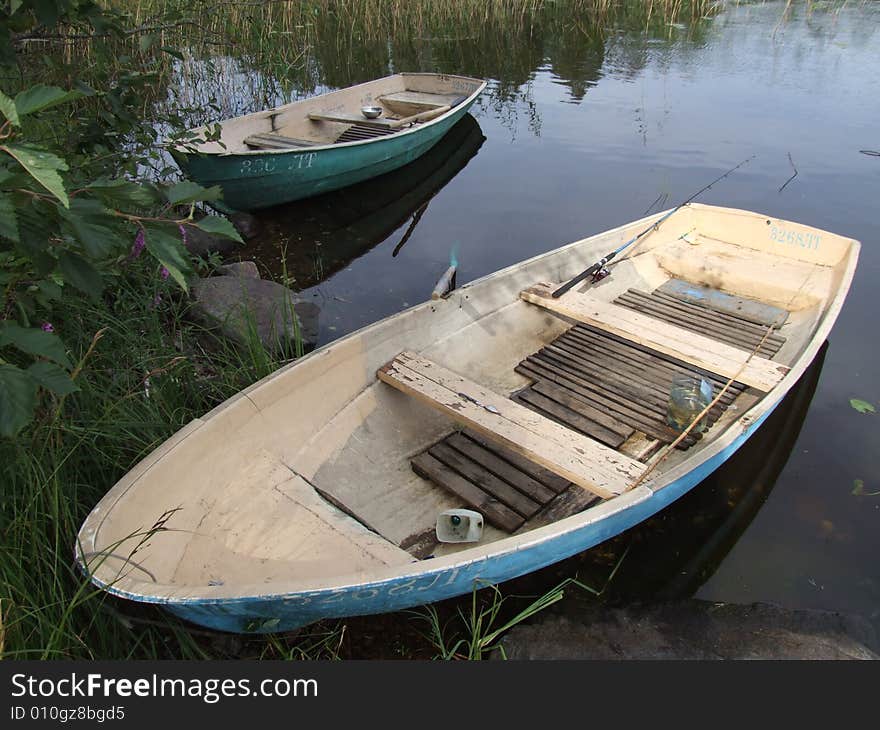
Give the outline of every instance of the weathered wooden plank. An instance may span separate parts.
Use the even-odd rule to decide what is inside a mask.
[[[696,372],[714,384],[723,386],[730,379],[663,353],[656,352],[642,345],[627,340],[612,333],[591,327],[585,324],[577,324],[566,332],[566,336],[574,336],[582,339],[591,345],[600,340],[603,348],[623,352],[635,359],[643,359],[647,362],[662,364],[676,369],[676,372]],[[729,388],[739,391],[744,390],[747,386],[738,381],[734,381]]]
[[[665,443],[673,442],[678,434],[660,420],[656,414],[641,410],[638,405],[615,394],[607,394],[592,384],[549,363],[530,358],[516,367],[516,371],[528,377],[554,382],[571,391],[574,396],[582,398],[588,403],[597,407],[605,407],[616,418]],[[680,443],[680,448],[684,449],[695,443],[696,438],[690,435]]]
[[[271,133],[259,133],[250,135],[243,140],[246,145],[253,147],[264,149],[277,149],[302,148],[321,145],[323,143],[312,141],[292,138],[277,134]]]
[[[665,403],[674,375],[681,373],[701,377],[692,370],[679,369],[675,370],[662,368],[658,363],[648,362],[630,361],[623,355],[583,345],[573,338],[565,339],[561,338],[554,343],[576,354],[587,362],[591,362],[603,368],[611,368],[622,375],[643,380],[659,391]],[[720,403],[725,406],[735,398],[737,393],[728,390],[721,397]],[[718,385],[709,380],[709,383],[715,391],[721,390]]]
[[[559,422],[583,433],[612,448],[617,449],[626,439],[619,434],[604,427],[547,397],[528,388],[516,394],[515,399]]]
[[[313,121],[324,121],[356,125],[386,129],[393,129],[393,120],[382,118],[369,119],[361,115],[350,114],[342,112],[330,112],[326,113],[312,112],[308,114],[309,119]]]
[[[483,446],[468,438],[461,433],[456,433],[447,438],[445,443],[459,452],[468,457],[499,478],[505,481],[538,503],[543,504],[554,498],[557,492],[521,470]]]
[[[555,493],[560,493],[570,486],[571,482],[536,463],[511,450],[504,447],[498,443],[490,440],[473,431],[465,430],[462,435],[512,465],[518,470],[539,482],[550,489]]]
[[[580,367],[594,378],[607,383],[613,383],[612,387],[627,393],[637,386],[642,398],[663,413],[666,411],[672,379],[657,378],[650,371],[637,368],[596,353],[583,356],[567,347],[562,343],[554,343],[553,348],[548,348],[548,352],[559,354],[565,353],[573,367]],[[719,403],[709,413],[717,418],[723,412],[724,408],[732,399],[732,394],[725,393]]]
[[[581,399],[574,398],[567,389],[548,381],[540,381],[533,386],[534,390],[573,410],[626,439],[631,435],[634,429],[609,415],[607,411],[596,408],[587,404]]]
[[[441,442],[430,448],[428,453],[476,486],[524,517],[528,518],[540,508],[541,504],[525,495],[506,482],[485,469],[479,464],[445,443]]]
[[[767,304],[729,294],[713,289],[678,279],[670,279],[655,290],[718,311],[733,314],[743,319],[765,325],[780,324],[787,319],[788,314],[786,310]]]
[[[424,453],[412,458],[411,463],[413,471],[420,476],[431,481],[461,498],[467,505],[480,512],[489,523],[511,533],[519,528],[525,521],[523,517],[464,478],[429,454]]]
[[[568,489],[564,491],[557,496],[532,518],[528,522],[524,527],[530,529],[543,525],[552,523],[581,512],[590,507],[603,501],[594,495],[573,485]]]
[[[728,377],[736,376],[738,380],[763,392],[771,391],[789,371],[788,367],[762,358],[691,331],[598,299],[589,295],[571,291],[558,298],[551,297],[556,285],[542,283],[522,291],[520,296],[525,300],[567,317],[613,332],[625,338]]]
[[[750,352],[759,346],[758,353],[761,357],[772,356],[780,347],[768,338],[762,343],[763,336],[740,330],[713,320],[680,311],[656,301],[645,299],[627,293],[615,299],[615,303],[695,332],[706,334],[714,339]]]
[[[667,410],[669,389],[640,378],[638,372],[628,374],[622,373],[615,363],[581,359],[555,344],[544,348],[535,357],[547,358],[566,365],[573,371],[582,373],[594,382],[602,385],[608,391],[619,393],[633,399],[659,417],[664,419]],[[720,417],[724,408],[716,404],[710,411],[710,420]]]
[[[583,435],[566,428],[435,363],[411,353],[403,352],[376,373],[383,381],[443,412],[448,416],[538,463],[577,484],[606,498],[626,491],[644,469],[643,465]]]
[[[661,304],[668,308],[732,328],[739,331],[762,339],[767,332],[769,325],[760,325],[737,316],[688,302],[656,290],[650,293],[631,288],[625,293],[634,297],[648,301]],[[787,339],[775,328],[767,337],[767,341],[784,343]]]

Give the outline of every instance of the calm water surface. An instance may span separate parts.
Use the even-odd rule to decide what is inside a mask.
[[[260,213],[261,239],[244,252],[277,273],[283,269],[320,306],[322,343],[429,298],[434,283],[457,253],[459,285],[518,261],[681,202],[725,170],[753,154],[756,159],[700,197],[703,202],[755,210],[858,238],[863,246],[856,278],[826,350],[785,407],[724,470],[653,521],[606,545],[529,578],[528,588],[550,587],[563,574],[601,575],[629,547],[612,589],[620,597],[690,596],[728,602],[772,601],[786,606],[856,612],[880,625],[880,496],[853,495],[854,480],[863,480],[865,493],[880,491],[880,414],[860,414],[849,405],[852,397],[880,405],[880,369],[877,364],[876,282],[880,267],[876,211],[880,179],[880,158],[859,153],[879,149],[880,8],[873,2],[810,12],[799,3],[783,18],[784,3],[735,5],[694,27],[671,25],[658,34],[608,27],[601,36],[572,32],[515,40],[502,51],[466,39],[422,41],[406,65],[382,44],[354,46],[371,64],[318,67],[319,83],[273,101],[319,92],[400,69],[456,72],[490,78],[490,87],[465,121],[435,153],[401,172],[322,198]],[[261,108],[244,94],[232,97],[242,112]]]

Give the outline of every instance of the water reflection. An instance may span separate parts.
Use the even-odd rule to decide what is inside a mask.
[[[387,174],[325,195],[280,206],[260,212],[261,234],[248,247],[248,255],[270,267],[277,274],[284,273],[295,281],[297,288],[311,287],[330,277],[401,229],[402,233],[396,241],[391,256],[396,257],[412,236],[432,198],[463,169],[476,154],[485,140],[479,125],[471,115],[465,115],[434,147],[407,166]]]

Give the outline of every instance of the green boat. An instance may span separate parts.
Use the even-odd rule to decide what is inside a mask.
[[[209,125],[191,130],[168,149],[186,175],[203,186],[219,185],[223,191],[223,204],[226,210],[252,210],[265,208],[343,188],[402,167],[430,149],[463,117],[486,86],[486,81],[462,76],[427,73],[401,73],[267,110],[222,121],[217,125]]]

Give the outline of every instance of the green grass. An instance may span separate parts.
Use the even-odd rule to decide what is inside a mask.
[[[4,477],[0,499],[0,600],[2,604],[1,650],[6,657],[66,657],[201,656],[190,634],[174,622],[159,618],[161,637],[133,629],[135,618],[120,620],[119,605],[88,586],[73,564],[74,537],[87,512],[130,467],[187,422],[283,364],[256,341],[238,349],[217,340],[185,318],[186,300],[150,272],[139,270],[117,282],[112,299],[95,302],[73,296],[63,315],[52,323],[79,360],[76,382],[81,390],[62,400],[47,396],[33,425],[16,438],[0,440],[0,456]]]

